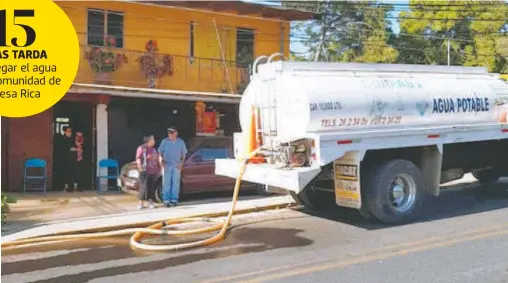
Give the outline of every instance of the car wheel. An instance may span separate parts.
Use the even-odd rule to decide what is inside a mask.
[[[485,184],[497,182],[500,177],[500,173],[495,170],[491,169],[486,169],[488,170],[474,170],[471,172],[472,174],[480,183]]]
[[[365,189],[366,194],[365,199],[368,209],[363,212],[369,212],[371,216],[386,224],[401,224],[409,222],[418,216],[421,207],[422,207],[425,196],[425,181],[418,167],[408,160],[391,160],[373,169],[366,183],[361,187]]]
[[[162,180],[158,180],[155,186],[155,201],[158,203],[163,203],[162,190]]]

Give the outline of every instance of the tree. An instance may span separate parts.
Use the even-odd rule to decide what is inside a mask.
[[[316,19],[309,22],[295,24],[292,30],[293,36],[298,39],[303,39],[302,42],[313,55],[312,58],[313,61],[329,61],[336,53],[337,43],[342,40],[345,41],[347,36],[346,29],[346,23],[352,21],[356,21],[360,20],[361,15],[357,15],[355,7],[346,2],[324,1],[309,1],[305,2],[295,1],[284,1],[283,6],[290,8],[297,8],[311,11],[317,14]]]
[[[391,29],[389,24],[386,19],[388,14],[392,10],[391,6],[384,5],[374,2],[370,2],[366,7],[359,6],[358,9],[361,9],[363,14],[363,22],[358,24],[368,27],[368,30],[363,29],[357,35],[360,48],[358,48],[356,54],[344,54],[343,61],[349,61],[371,63],[395,63],[399,55],[397,50],[388,44],[388,40],[390,39]]]
[[[500,71],[507,62],[497,51],[497,38],[503,35],[499,34],[508,23],[508,5],[502,0],[481,1],[469,0],[410,0],[410,10],[406,12],[401,12],[399,16],[401,32],[398,36],[391,37],[400,54],[398,62],[403,63],[428,64],[435,64],[446,65],[448,61],[448,43],[450,46],[450,65],[485,66],[491,71]]]
[[[308,1],[304,2],[296,1],[284,1],[283,6],[290,8],[304,9],[318,14],[314,21],[296,24],[292,29],[292,37],[298,40],[302,39],[303,43],[313,55],[311,59],[315,61],[376,62],[394,62],[397,57],[397,51],[386,44],[388,38],[387,23],[384,18],[389,9],[385,6],[381,7],[375,1],[361,3],[353,1]]]
[[[482,5],[474,5],[470,12],[470,17],[474,19],[471,23],[470,27],[474,37],[474,43],[467,47],[465,51],[467,58],[465,65],[472,66],[485,66],[491,71],[498,72],[505,68],[506,60],[500,53],[501,46],[498,46],[498,40],[501,36],[500,32],[508,25],[508,4],[503,0],[497,0],[495,1],[488,1],[482,2]],[[497,19],[497,21],[491,21],[489,19]],[[489,21],[484,21],[488,19]]]

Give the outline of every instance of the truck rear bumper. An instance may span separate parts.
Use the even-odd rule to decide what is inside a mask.
[[[299,168],[279,168],[271,164],[248,164],[242,180],[254,183],[266,185],[284,189],[298,193],[302,191],[321,171],[320,167],[316,168],[307,167]],[[215,159],[215,174],[232,178],[237,178],[241,164],[243,164],[239,161],[234,159]]]

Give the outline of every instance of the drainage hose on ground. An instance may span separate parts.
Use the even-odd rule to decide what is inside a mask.
[[[172,251],[208,245],[215,243],[222,240],[230,226],[237,202],[242,178],[249,160],[259,152],[254,150],[242,163],[235,183],[231,207],[226,219],[222,221],[217,219],[204,217],[204,215],[197,215],[193,217],[167,220],[162,222],[156,223],[145,228],[131,228],[104,232],[69,235],[59,235],[25,239],[4,243],[2,243],[2,248],[13,247],[21,247],[29,244],[32,245],[44,244],[49,242],[95,238],[100,238],[127,235],[132,235],[130,239],[130,245],[135,248],[151,251]],[[169,235],[175,236],[192,235],[206,233],[220,230],[217,234],[207,239],[192,242],[168,245],[154,245],[141,243],[141,239],[147,235]],[[189,230],[171,231],[161,229],[165,226],[191,222],[215,222],[214,226]]]

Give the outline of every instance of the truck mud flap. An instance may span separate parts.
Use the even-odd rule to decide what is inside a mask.
[[[279,168],[274,165],[268,164],[248,164],[242,180],[253,183],[271,186],[284,189],[298,193],[304,189],[320,172],[321,168],[304,167],[302,168]],[[236,179],[238,175],[241,164],[238,160],[232,159],[215,159],[215,174]]]

